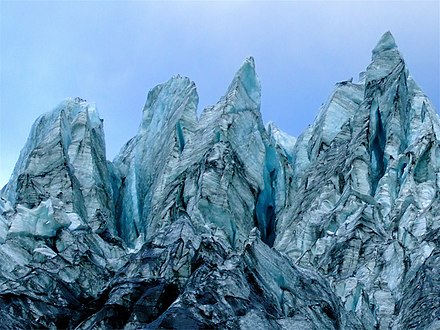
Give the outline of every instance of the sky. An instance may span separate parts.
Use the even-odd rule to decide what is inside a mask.
[[[274,1],[236,2],[202,1],[71,1],[29,2],[0,0],[0,186],[4,186],[9,178],[34,121],[39,115],[52,109],[67,97],[80,97],[96,104],[104,125],[108,159],[112,159],[127,140],[136,134],[147,94],[150,89],[177,74],[189,77],[196,83],[199,95],[199,113],[207,106],[215,104],[225,92],[236,71],[248,56],[253,56],[262,87],[262,115],[265,122],[274,121],[281,129],[296,137],[315,119],[321,105],[331,93],[336,82],[357,77],[369,64],[372,50],[382,34],[388,30],[392,32],[411,74],[439,111],[440,107],[440,14],[439,1]]]

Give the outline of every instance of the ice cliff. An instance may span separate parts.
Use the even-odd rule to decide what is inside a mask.
[[[338,83],[312,125],[296,139],[279,130],[273,122],[264,127],[260,111],[261,88],[252,57],[246,60],[217,104],[197,115],[198,97],[195,84],[187,78],[177,76],[149,91],[138,133],[123,146],[118,156],[112,162],[106,161],[103,125],[94,105],[78,98],[66,100],[53,110],[37,119],[8,184],[0,192],[0,329],[58,328],[79,329],[189,329],[208,328],[249,329],[440,329],[440,120],[429,100],[410,76],[392,35],[387,31],[372,51],[372,61],[357,83],[346,81]]]

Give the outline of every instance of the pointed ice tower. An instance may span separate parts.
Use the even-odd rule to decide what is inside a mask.
[[[197,111],[198,97],[195,84],[187,78],[177,76],[172,78],[165,83],[157,86],[149,92],[143,112],[143,117],[137,135],[124,146],[113,162],[114,174],[114,183],[116,199],[116,216],[119,235],[129,246],[133,247],[139,237],[145,237],[147,228],[149,227],[148,220],[152,213],[152,202],[154,194],[161,194],[163,189],[162,182],[168,171],[176,166],[187,143],[191,142],[197,123]]]
[[[330,279],[347,310],[356,312],[366,327],[374,323],[381,328],[391,327],[393,310],[398,309],[400,297],[423,263],[437,247],[433,237],[438,237],[438,220],[440,216],[440,140],[439,119],[428,98],[423,94],[410,76],[392,35],[388,31],[381,38],[372,53],[372,63],[367,67],[364,84],[351,87],[352,93],[341,94],[339,86],[328,104],[324,107],[310,131],[299,137],[293,157],[294,164],[300,164],[303,172],[296,171],[299,185],[291,187],[292,206],[278,216],[275,247],[286,253],[298,263],[319,269]],[[337,102],[348,115],[341,127],[336,127],[328,114],[335,106],[333,102],[346,99],[345,103]],[[355,91],[363,88],[363,97]]]
[[[63,209],[69,213],[81,218],[85,222],[89,224],[93,230],[100,233],[108,231],[110,235],[116,235],[112,194],[106,162],[104,134],[101,120],[94,104],[90,104],[79,98],[65,100],[56,109],[39,117],[32,127],[30,135],[22,152],[9,182],[4,188],[3,194],[14,205],[20,204],[22,207],[33,208],[50,199],[56,199],[63,203]]]

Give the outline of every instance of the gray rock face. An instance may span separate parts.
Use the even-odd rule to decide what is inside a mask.
[[[94,106],[80,99],[68,100],[37,120],[9,182],[0,193],[0,327],[7,329],[29,328],[108,329],[216,328],[241,329],[437,329],[440,325],[440,245],[440,122],[429,100],[411,78],[391,34],[386,32],[374,49],[372,60],[359,83],[339,82],[314,123],[298,139],[288,136],[271,123],[264,127],[260,112],[261,89],[252,57],[246,60],[235,76],[224,97],[197,117],[198,98],[195,86],[188,78],[174,77],[149,92],[138,133],[122,149],[113,162],[106,161],[102,123]]]

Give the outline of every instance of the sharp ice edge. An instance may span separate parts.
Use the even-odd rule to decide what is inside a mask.
[[[187,78],[177,76],[149,91],[138,134],[126,144],[113,162],[106,161],[103,127],[95,106],[79,98],[65,100],[55,109],[37,119],[8,184],[0,192],[0,321],[6,329],[27,328],[191,328],[370,329],[439,328],[440,300],[439,253],[440,213],[440,121],[432,105],[409,74],[391,33],[386,32],[373,50],[372,62],[356,84],[349,80],[338,83],[313,124],[297,139],[289,136],[271,123],[264,128],[260,112],[261,88],[252,58],[246,59],[218,104],[206,109],[198,120],[196,113],[198,98],[195,84]]]

